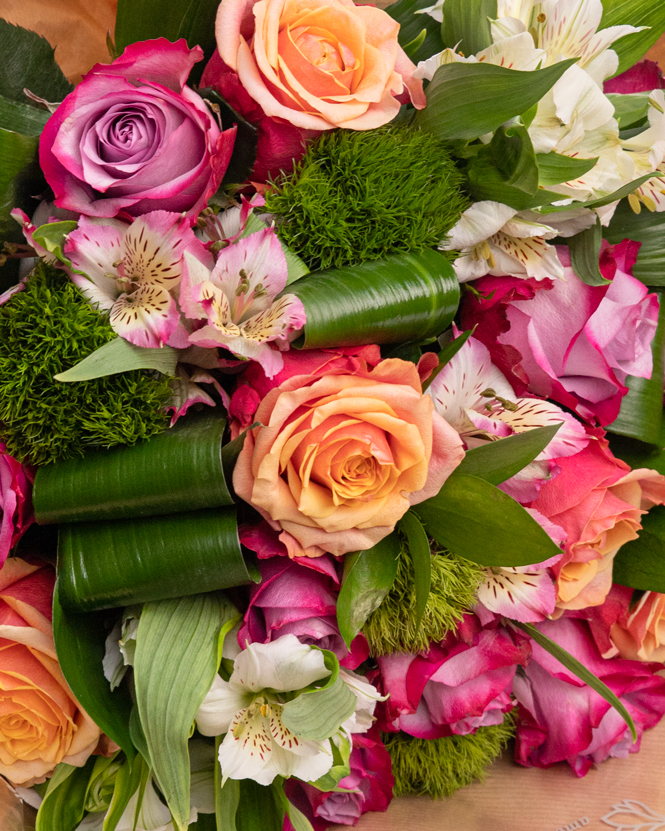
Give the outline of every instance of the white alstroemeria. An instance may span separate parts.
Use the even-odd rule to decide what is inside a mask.
[[[654,90],[649,97],[648,119],[649,127],[641,133],[621,142],[622,148],[630,154],[635,166],[635,178],[654,172],[665,173],[665,93],[661,90]],[[642,204],[650,211],[662,212],[665,208],[665,184],[662,178],[654,178],[647,181],[628,197],[633,210],[639,213]]]
[[[374,686],[366,682],[363,677],[348,670],[340,669],[340,677],[357,698],[358,704],[355,711],[342,725],[342,730],[348,733],[363,733],[370,729],[375,720],[374,713],[377,702],[386,700],[387,696],[381,696]]]
[[[130,606],[125,609],[122,616],[116,623],[114,627],[106,639],[103,663],[104,674],[113,691],[120,684],[129,666],[133,666],[136,643],[136,639],[141,607],[137,606]]]
[[[459,281],[466,282],[486,275],[503,276],[533,277],[540,280],[547,277],[558,278],[563,277],[563,267],[553,246],[548,245],[546,241],[558,235],[556,227],[524,217],[513,208],[493,201],[482,201],[473,204],[451,230],[448,239],[439,247],[443,250],[457,250],[461,252],[454,265]]]

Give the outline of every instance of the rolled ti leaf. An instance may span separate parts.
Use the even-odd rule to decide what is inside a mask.
[[[231,505],[233,501],[225,480],[222,459],[222,441],[226,420],[213,415],[183,419],[174,427],[155,437],[132,446],[93,451],[80,458],[75,458],[41,468],[37,472],[33,495],[36,521],[41,524],[79,522],[161,515]]]
[[[212,591],[250,583],[254,578],[243,558],[239,542],[235,508],[216,508],[171,515],[92,523],[74,523],[62,526],[59,531],[58,558],[59,597],[63,609],[75,612],[90,611],[201,593],[202,588]]]
[[[454,270],[446,258],[433,249],[424,252],[392,255],[384,259],[307,275],[288,287],[285,292],[300,297],[308,318],[303,333],[293,344],[297,348],[315,348],[355,346],[373,343],[380,344],[422,341],[440,334],[451,323],[459,303],[460,289]]]

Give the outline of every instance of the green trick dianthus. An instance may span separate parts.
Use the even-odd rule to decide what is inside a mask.
[[[0,307],[0,439],[6,443],[8,452],[21,462],[42,465],[83,453],[86,448],[131,444],[163,431],[168,425],[165,407],[171,395],[170,378],[145,370],[136,370],[88,381],[65,383],[54,380],[54,375],[70,368],[99,347],[116,337],[105,316],[89,305],[79,290],[61,271],[42,261],[29,278],[25,288]]]
[[[266,209],[276,218],[278,236],[313,269],[324,269],[379,259],[396,252],[421,251],[438,245],[446,236],[468,204],[461,190],[462,177],[444,145],[428,134],[405,127],[389,127],[369,131],[338,130],[325,133],[310,146],[304,158],[290,175],[281,177],[266,195]]]
[[[476,591],[480,583],[483,571],[481,566],[453,555],[445,551],[433,554],[431,564],[431,588],[424,614],[420,626],[416,630],[416,596],[412,558],[404,548],[399,559],[397,574],[393,585],[379,607],[372,613],[363,629],[369,644],[371,654],[375,656],[399,651],[415,653],[427,649],[430,643],[441,641],[449,631],[454,630],[466,611],[473,605]]]
[[[477,780],[483,782],[488,767],[501,753],[515,733],[514,718],[507,713],[502,724],[478,728],[475,733],[430,740],[415,738],[403,733],[381,735],[392,760],[392,770],[395,777],[394,795],[399,796],[405,794],[427,795],[433,798],[446,797]]]

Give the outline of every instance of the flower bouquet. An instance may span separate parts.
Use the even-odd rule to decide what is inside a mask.
[[[121,0],[107,58],[72,86],[57,65],[51,45],[35,33],[0,20],[0,43],[9,59],[0,73],[1,290],[0,323],[0,775],[37,812],[36,831],[321,831],[332,824],[351,825],[406,792],[443,798],[478,779],[511,740],[518,765],[546,768],[564,761],[578,778],[606,759],[638,752],[642,734],[665,715],[665,435],[663,424],[665,244],[665,81],[656,63],[640,60],[665,30],[665,7],[650,0],[399,0],[385,10],[338,0]]]

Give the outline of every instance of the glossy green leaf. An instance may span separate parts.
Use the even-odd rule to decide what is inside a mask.
[[[474,325],[473,329],[462,332],[459,336],[455,338],[443,348],[439,354],[439,363],[430,376],[422,385],[423,393],[427,390],[438,375],[442,370],[453,358],[472,335],[476,328]]]
[[[615,109],[614,117],[617,119],[621,130],[635,126],[639,123],[645,121],[648,112],[650,92],[638,92],[627,94],[608,93],[607,97],[613,105]]]
[[[612,244],[620,243],[624,239],[630,239],[641,243],[637,259],[632,271],[633,276],[650,287],[665,286],[665,246],[662,242],[665,238],[665,212],[651,212],[643,206],[639,214],[634,213],[626,199],[618,205],[610,224],[603,232],[605,238]]]
[[[602,276],[599,265],[600,250],[602,241],[602,230],[599,220],[595,225],[575,235],[568,240],[568,247],[570,252],[571,266],[576,276],[586,284],[592,286],[608,285],[611,281],[607,280]]]
[[[503,438],[498,441],[489,442],[469,450],[455,472],[457,474],[466,474],[480,478],[496,486],[515,475],[532,461],[548,446],[560,428],[561,424],[537,428]]]
[[[556,555],[561,551],[541,527],[518,502],[489,483],[475,476],[454,472],[444,484],[438,495],[413,507],[414,512],[420,517],[429,536],[456,555],[486,566],[505,567],[521,566],[542,562]]]
[[[610,48],[619,55],[619,66],[616,74],[623,72],[640,60],[665,31],[665,5],[657,0],[603,0],[603,14],[599,28],[603,29],[615,25],[628,24],[636,27],[645,26],[651,27],[638,33],[630,34],[614,42]]]
[[[626,462],[632,469],[643,468],[653,469],[665,476],[665,410],[661,417],[661,425],[657,444],[651,444],[616,434],[608,434],[611,449],[614,455]]]
[[[546,154],[536,154],[535,158],[538,171],[539,184],[544,187],[550,186],[570,181],[580,177],[593,168],[599,158],[584,159],[574,158],[551,152]]]
[[[658,327],[652,343],[653,367],[650,379],[627,376],[626,383],[630,391],[623,397],[617,419],[607,427],[609,431],[634,438],[655,445],[659,443],[663,408],[663,386],[665,375],[663,355],[665,347],[665,290],[660,288],[657,292],[660,303]]]
[[[119,745],[131,761],[135,753],[128,726],[132,705],[131,698],[125,684],[111,691],[109,683],[105,677],[102,663],[105,655],[105,641],[117,618],[117,613],[99,612],[88,614],[76,614],[63,610],[60,600],[60,586],[58,582],[53,599],[53,631],[59,664],[66,680],[80,704],[105,734]]]
[[[447,47],[453,48],[459,43],[459,51],[466,55],[473,55],[491,45],[493,41],[491,36],[490,19],[498,18],[497,7],[497,0],[445,0],[443,10],[442,38]]]
[[[103,825],[102,831],[114,831],[131,798],[141,786],[145,787],[149,773],[149,768],[142,755],[137,755],[132,763],[127,762],[122,766],[117,775],[113,795]]]
[[[109,520],[177,513],[234,504],[225,480],[222,459],[222,442],[226,424],[225,419],[207,413],[182,419],[172,428],[148,440],[134,445],[91,451],[85,455],[40,468],[35,478],[33,501],[36,519],[39,524]]]
[[[240,781],[228,779],[221,787],[222,776],[218,756],[218,752],[222,739],[218,736],[215,740],[215,800],[217,831],[236,831],[236,817],[240,801]]]
[[[622,545],[614,560],[613,569],[613,581],[621,585],[643,590],[665,593],[665,506],[655,506],[641,519],[642,525],[638,538]]]
[[[17,132],[29,136],[39,136],[50,114],[47,110],[39,109],[34,106],[5,98],[0,95],[0,128]]]
[[[340,632],[348,647],[373,611],[378,607],[392,586],[396,576],[401,548],[399,538],[394,534],[390,534],[370,549],[345,556],[343,583],[337,600],[337,619]]]
[[[469,193],[477,201],[489,200],[501,202],[519,210],[525,210],[541,202],[536,196],[539,182],[539,173],[533,148],[527,129],[521,125],[513,125],[507,128],[502,125],[496,132],[491,142],[483,147],[471,160],[467,169]]]
[[[90,757],[84,766],[79,768],[63,764],[58,765],[54,774],[50,781],[43,801],[38,812],[34,831],[74,831],[84,816],[84,801],[89,779],[95,762],[94,757]]]
[[[301,298],[307,317],[303,335],[293,344],[304,349],[361,345],[372,343],[384,344],[426,339],[440,334],[451,323],[459,303],[459,284],[453,268],[443,255],[431,249],[420,253],[398,254],[379,260],[320,272],[303,277],[285,291]]]
[[[398,36],[399,43],[404,48],[420,37],[420,34],[424,28],[426,32],[425,38],[417,50],[409,53],[410,58],[415,64],[441,51],[444,47],[441,37],[441,24],[428,14],[419,13],[419,11],[432,5],[431,0],[398,0],[386,8],[387,13],[400,24],[400,30]]]
[[[413,564],[416,601],[415,607],[416,623],[416,630],[419,628],[427,603],[431,587],[431,554],[429,540],[421,522],[412,511],[408,511],[399,522],[398,528],[406,537],[407,545]]]
[[[134,665],[134,682],[137,708],[147,743],[151,768],[174,819],[174,825],[181,830],[187,828],[190,811],[190,769],[188,744],[196,714],[205,696],[210,691],[217,669],[217,646],[220,629],[227,620],[237,614],[234,605],[220,593],[202,594],[145,604],[141,614],[137,632]]]
[[[457,139],[472,139],[496,130],[506,121],[528,110],[541,99],[575,61],[566,60],[548,67],[530,72],[519,71],[484,63],[453,63],[439,67],[427,89],[427,107],[419,111],[415,120],[416,125],[443,141]]]
[[[142,348],[130,343],[121,337],[117,337],[96,350],[73,367],[54,376],[57,381],[66,382],[78,382],[107,376],[137,369],[153,369],[168,375],[175,375],[175,369],[178,359],[177,350],[167,346],[159,348]]]
[[[637,740],[637,732],[632,718],[618,697],[598,678],[579,661],[556,642],[547,637],[533,624],[511,621],[513,625],[525,631],[533,640],[554,657],[563,665],[612,705],[622,717],[630,729],[634,744]]]
[[[250,779],[240,781],[240,808],[236,816],[236,831],[282,831],[284,819],[284,810],[273,786],[262,786]],[[223,831],[227,831],[224,827]]]
[[[58,550],[58,571],[60,582],[60,598],[63,608],[75,611],[88,611],[196,594],[204,587],[211,591],[250,583],[254,579],[243,559],[238,539],[236,513],[233,508],[215,508],[167,516],[160,516],[109,522],[68,524],[60,527]]]
[[[25,88],[50,102],[60,102],[73,88],[63,74],[54,57],[54,49],[47,40],[34,32],[11,24],[0,18],[0,53],[3,57],[0,67],[0,95],[5,98],[24,103],[28,100],[23,92]]]

